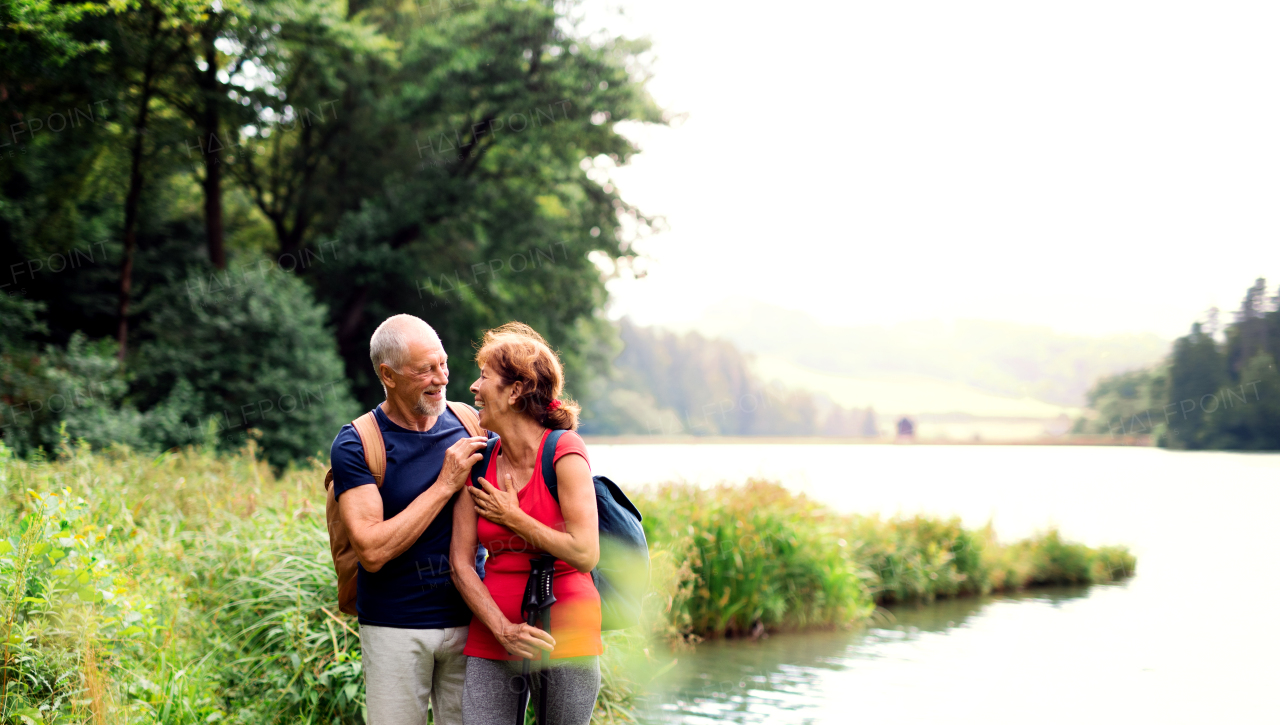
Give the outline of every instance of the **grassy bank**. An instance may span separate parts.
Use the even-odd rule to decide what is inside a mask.
[[[1135,558],[1123,547],[1092,548],[1063,541],[1054,529],[1030,539],[1007,544],[998,541],[992,528],[964,529],[959,520],[918,517],[887,520],[840,514],[803,496],[794,495],[776,483],[754,481],[742,486],[703,489],[688,485],[665,485],[638,497],[653,552],[656,597],[651,618],[656,634],[672,640],[744,635],[763,631],[838,626],[867,617],[878,604],[1015,590],[1041,585],[1108,582],[1134,573]]]
[[[153,457],[72,450],[50,463],[16,461],[0,445],[0,636],[4,645],[0,723],[361,723],[364,698],[356,623],[335,611],[336,594],[323,520],[320,465],[275,475],[249,448],[239,456],[217,456],[196,450]],[[670,485],[639,496],[654,551],[653,591],[645,630],[611,635],[597,722],[626,721],[636,685],[623,676],[646,662],[657,668],[666,661],[649,637],[684,645],[704,636],[855,623],[868,615],[876,603],[1069,581],[1101,581],[1133,569],[1133,558],[1121,550],[1092,550],[1062,542],[1053,534],[1007,546],[996,543],[991,531],[963,531],[957,523],[920,519],[889,521],[842,516],[772,484],[753,483],[744,488],[705,490]]]

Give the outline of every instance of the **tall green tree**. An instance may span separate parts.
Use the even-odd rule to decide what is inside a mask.
[[[1212,419],[1217,409],[1209,410],[1210,406],[1200,404],[1206,396],[1216,396],[1230,381],[1226,359],[1215,340],[1203,331],[1200,323],[1194,323],[1189,335],[1176,341],[1173,348],[1169,373],[1169,409],[1165,412],[1168,423],[1168,442],[1171,447],[1198,449],[1212,447],[1216,437]]]
[[[313,267],[317,291],[331,308],[338,341],[359,395],[368,404],[381,394],[367,364],[367,338],[382,319],[397,312],[417,312],[439,328],[452,355],[465,361],[482,329],[515,318],[533,325],[565,352],[571,381],[585,382],[587,362],[574,354],[588,337],[601,333],[594,315],[606,298],[601,271],[588,255],[625,264],[630,255],[622,227],[647,228],[659,222],[623,201],[617,189],[600,180],[603,168],[626,163],[638,149],[614,128],[619,121],[663,122],[663,115],[645,90],[647,44],[638,41],[587,38],[560,12],[545,3],[486,0],[467,6],[436,5],[419,16],[412,6],[370,4],[362,13],[400,49],[386,76],[368,79],[376,93],[343,92],[354,104],[336,107],[352,130],[331,142],[333,166],[320,166],[306,198],[317,200],[312,239],[332,241],[343,262]],[[334,171],[341,171],[344,189],[363,193],[337,198]],[[465,396],[465,374],[455,376],[452,395]]]

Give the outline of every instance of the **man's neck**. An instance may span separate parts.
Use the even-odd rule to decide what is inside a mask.
[[[387,418],[400,427],[419,432],[426,432],[434,426],[438,417],[433,415],[425,416],[418,414],[411,405],[405,405],[388,397],[380,406]]]

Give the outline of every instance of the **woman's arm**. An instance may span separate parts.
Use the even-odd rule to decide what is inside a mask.
[[[479,479],[483,490],[472,487],[468,488],[476,510],[487,519],[509,529],[534,547],[551,554],[582,572],[590,572],[599,561],[598,522],[594,486],[589,465],[580,454],[566,454],[555,463],[561,511],[565,521],[565,532],[560,532],[538,521],[520,509],[517,494],[508,474],[501,492],[483,478]]]
[[[450,566],[451,578],[470,609],[493,634],[507,652],[529,660],[540,657],[539,650],[552,651],[556,642],[549,633],[524,623],[512,623],[505,617],[475,570],[477,547],[477,515],[470,496],[460,495],[455,502],[453,514],[453,527],[450,550]]]

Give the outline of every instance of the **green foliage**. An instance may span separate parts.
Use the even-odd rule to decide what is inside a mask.
[[[653,635],[676,642],[770,630],[844,625],[867,617],[875,605],[1013,590],[1040,585],[1111,582],[1134,574],[1136,559],[1123,547],[1092,548],[1062,540],[1055,529],[1006,546],[998,543],[990,526],[980,530],[964,529],[958,519],[944,520],[922,516],[888,520],[839,514],[775,483],[752,482],[743,487],[700,488],[683,484],[668,484],[637,497],[653,552],[655,600],[648,615]]]
[[[65,347],[48,346],[42,355],[18,350],[1,358],[5,372],[0,389],[10,403],[4,411],[4,441],[22,456],[41,447],[52,452],[63,434],[99,448],[121,445],[153,451],[199,443],[211,434],[222,449],[237,449],[254,430],[268,460],[279,467],[323,452],[337,430],[357,414],[331,333],[325,327],[326,313],[302,281],[291,275],[258,267],[246,274],[194,275],[159,288],[145,302],[159,308],[144,332],[150,335],[132,361],[137,374],[126,379],[112,340],[92,342],[75,332]]]
[[[7,358],[22,351],[29,351],[32,346],[31,339],[35,336],[46,331],[45,327],[38,317],[44,306],[39,303],[6,293],[0,296],[0,354]]]
[[[1214,339],[1204,332],[1200,324],[1195,323],[1189,335],[1176,341],[1171,357],[1169,376],[1169,402],[1190,401],[1189,410],[1182,410],[1170,423],[1167,442],[1170,447],[1195,449],[1213,447],[1216,431],[1214,411],[1198,403],[1205,395],[1213,395],[1222,390],[1230,379],[1225,359]]]
[[[6,76],[24,70],[35,70],[43,61],[61,65],[78,56],[92,50],[103,50],[102,44],[86,42],[75,37],[70,28],[87,16],[100,15],[108,13],[108,4],[93,2],[55,2],[51,0],[6,0],[0,7],[0,49],[0,82],[10,80]]]
[[[117,335],[122,289],[130,289],[125,339],[129,352],[160,342],[164,352],[178,350],[179,368],[167,369],[169,356],[128,355],[119,376],[130,384],[125,400],[157,420],[143,431],[146,445],[188,443],[210,414],[223,415],[223,427],[243,431],[250,423],[229,404],[253,404],[257,382],[194,379],[203,369],[161,326],[195,317],[167,305],[187,306],[184,294],[164,294],[192,268],[212,269],[214,234],[205,224],[219,208],[225,217],[225,246],[249,266],[271,258],[306,281],[324,308],[343,363],[346,386],[366,406],[382,396],[367,364],[367,340],[375,326],[392,313],[414,312],[437,327],[453,359],[452,397],[461,398],[471,379],[472,342],[486,328],[517,318],[533,325],[563,352],[573,395],[584,396],[592,368],[608,363],[592,346],[606,324],[597,315],[607,298],[602,270],[630,264],[632,242],[662,225],[625,201],[607,177],[639,150],[615,128],[620,122],[663,123],[665,116],[645,90],[653,58],[647,43],[581,30],[578,5],[489,0],[470,3],[306,3],[289,0],[46,3],[25,0],[4,6],[6,34],[0,41],[0,114],[18,123],[4,132],[14,154],[0,168],[0,264],[18,266],[6,289],[44,305],[42,342],[64,347],[76,331],[94,339]],[[306,431],[291,439],[276,425],[264,447],[276,462],[314,453],[315,437]],[[127,229],[137,231],[132,266],[122,264]],[[86,264],[48,266],[73,252],[94,257]]]
[[[1194,323],[1189,334],[1177,340],[1167,361],[1151,369],[1136,370],[1098,380],[1087,397],[1095,416],[1077,422],[1076,431],[1120,435],[1151,434],[1158,445],[1176,449],[1280,450],[1280,376],[1275,361],[1280,358],[1280,296],[1267,300],[1265,279],[1258,279],[1246,294],[1236,318],[1217,338],[1217,309],[1211,310],[1208,323]]]
[[[165,449],[201,441],[206,425],[216,430],[220,447],[231,450],[242,444],[249,429],[260,431],[263,454],[276,466],[322,453],[338,429],[357,414],[331,333],[326,328],[326,311],[300,279],[269,266],[207,275],[194,274],[159,290],[145,302],[156,309],[142,332],[148,336],[137,354],[135,394],[153,418],[154,434]]]
[[[1260,351],[1244,365],[1240,375],[1242,394],[1246,389],[1254,394],[1249,398],[1253,404],[1237,405],[1232,408],[1230,417],[1224,426],[1240,448],[1256,450],[1274,449],[1280,447],[1280,373],[1275,358],[1268,352]],[[1265,397],[1261,396],[1264,389],[1269,394]]]
[[[876,518],[858,518],[851,521],[850,530],[845,534],[860,550],[860,557],[874,574],[872,587],[877,600],[882,602],[929,601],[937,597],[987,593],[992,590],[987,584],[986,567],[981,555],[986,542],[982,532],[972,532],[962,528],[958,519],[941,520],[917,516],[909,519],[898,519],[885,523]]]
[[[192,563],[187,575],[202,582],[193,604],[212,615],[208,643],[230,662],[221,670],[221,689],[231,720],[246,723],[285,722],[358,722],[363,719],[364,693],[358,635],[353,622],[337,616],[335,580],[323,522],[316,516],[295,517],[289,510],[269,509],[249,519],[226,519],[215,533],[193,539],[183,560]],[[221,563],[215,571],[208,568],[210,560]]]
[[[93,504],[69,489],[51,490],[58,478],[47,468],[30,469],[12,464],[10,451],[0,442],[0,493],[7,503],[19,504],[20,518],[5,518],[4,529],[15,534],[0,541],[0,620],[4,650],[0,718],[19,717],[35,722],[88,721],[88,715],[105,716],[105,688],[97,662],[140,657],[162,629],[152,602],[122,560],[121,552],[130,547],[130,531],[117,525],[104,524]]]
[[[147,447],[145,418],[124,401],[127,389],[111,341],[90,342],[83,334],[75,333],[64,348],[47,345],[42,355],[33,351],[17,352],[3,360],[4,374],[0,379],[0,391],[9,403],[1,414],[3,438],[14,452],[24,456],[40,448],[51,453],[65,437],[100,447],[119,445]]]
[[[1077,421],[1074,432],[1133,436],[1142,435],[1163,435],[1166,421],[1163,411],[1168,394],[1168,369],[1166,364],[1152,368],[1129,371],[1099,379],[1087,395],[1088,406],[1096,414],[1091,418],[1082,418]]]
[[[655,559],[687,564],[689,587],[678,581],[668,595],[666,618],[680,635],[717,636],[747,634],[757,625],[772,629],[793,629],[841,624],[867,616],[873,606],[865,581],[869,575],[850,556],[846,547],[832,546],[841,517],[802,496],[794,496],[776,484],[752,481],[743,488],[723,486],[711,490],[670,484],[639,497],[647,536],[652,543]]]

